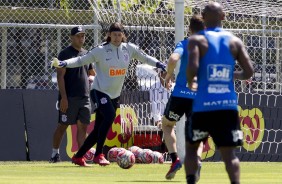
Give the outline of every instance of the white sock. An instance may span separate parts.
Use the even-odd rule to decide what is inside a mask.
[[[52,152],[51,158],[52,157],[53,157],[58,153],[59,155],[59,149],[54,149],[53,147]]]

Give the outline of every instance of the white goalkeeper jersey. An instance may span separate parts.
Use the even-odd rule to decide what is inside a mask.
[[[86,55],[65,60],[67,63],[67,68],[73,68],[81,66],[92,63],[94,63],[95,67],[96,75],[93,83],[91,88],[95,89],[108,95],[112,99],[119,97],[121,92],[125,77],[127,73],[130,61],[134,58],[141,61],[143,63],[148,64],[152,66],[156,66],[156,63],[160,61],[148,55],[141,50],[135,44],[129,43],[121,43],[121,45],[117,47],[110,43],[106,43],[97,47],[96,47],[87,53]]]

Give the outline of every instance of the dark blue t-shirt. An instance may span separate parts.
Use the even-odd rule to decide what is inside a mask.
[[[89,65],[85,65],[81,67],[73,68],[66,68],[66,72],[64,78],[65,82],[65,86],[67,97],[82,97],[89,96],[89,87],[88,74],[88,70],[94,69],[92,64]],[[83,49],[80,51],[76,50],[74,47],[70,46],[60,52],[58,58],[60,60],[64,60],[83,55],[87,53],[87,50]],[[60,95],[59,93],[59,97],[60,99]]]

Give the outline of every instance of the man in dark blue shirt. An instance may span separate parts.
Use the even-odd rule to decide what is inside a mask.
[[[68,125],[77,124],[77,143],[79,148],[82,145],[86,137],[87,124],[90,124],[91,109],[91,105],[89,95],[89,76],[94,76],[95,74],[92,64],[74,68],[57,68],[57,76],[59,91],[58,107],[59,113],[59,122],[53,136],[53,149],[51,157],[50,162],[54,163],[60,161],[59,150],[60,144],[68,126]],[[85,41],[85,30],[80,26],[74,27],[71,31],[71,45],[66,48],[60,52],[58,57],[60,60],[64,60],[83,55],[87,53],[87,50],[83,49],[82,47]]]

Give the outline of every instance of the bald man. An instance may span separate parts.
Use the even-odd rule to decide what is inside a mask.
[[[189,60],[186,73],[189,87],[192,90],[192,82],[194,77],[197,76],[198,87],[196,96],[194,100],[193,107],[192,123],[189,128],[187,137],[188,141],[186,149],[186,159],[187,163],[186,174],[187,184],[194,184],[200,178],[197,174],[198,165],[197,150],[201,141],[205,141],[210,135],[220,152],[228,173],[231,184],[240,184],[240,171],[239,160],[235,154],[235,148],[242,145],[243,139],[243,134],[240,127],[237,105],[237,96],[234,87],[234,79],[244,80],[249,79],[253,74],[253,67],[244,45],[240,39],[229,32],[222,29],[222,21],[225,16],[222,6],[218,3],[213,2],[208,4],[204,9],[202,15],[207,29],[198,35],[194,35],[190,37],[190,41],[188,46]],[[242,69],[241,71],[234,71],[234,66],[237,60]]]

